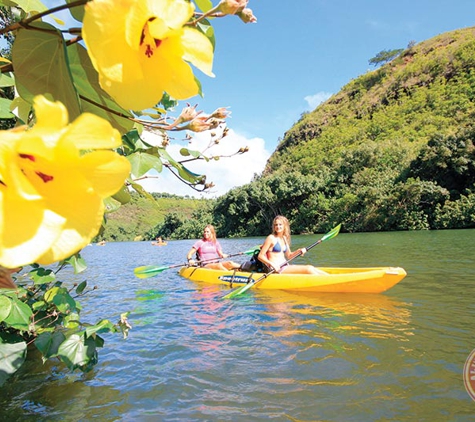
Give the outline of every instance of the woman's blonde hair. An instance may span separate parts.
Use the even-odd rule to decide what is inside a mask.
[[[291,241],[290,224],[287,218],[281,215],[277,215],[274,219],[272,225],[273,235],[276,235],[275,226],[277,222],[277,221],[281,221],[283,223],[284,227],[283,236],[287,244],[290,246]]]
[[[211,235],[211,239],[209,239],[213,242],[216,242],[217,238],[216,236],[216,232],[214,226],[210,224],[207,224],[203,230],[203,231],[208,228],[210,231]]]

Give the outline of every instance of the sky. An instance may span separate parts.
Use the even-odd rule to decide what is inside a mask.
[[[250,0],[248,6],[257,18],[257,23],[245,24],[235,15],[212,21],[216,38],[216,44],[213,71],[216,77],[210,78],[196,69],[195,73],[201,82],[204,96],[187,100],[191,105],[198,104],[197,109],[209,114],[218,107],[229,107],[231,115],[227,122],[230,132],[213,153],[228,155],[244,146],[249,146],[249,153],[208,163],[188,164],[191,171],[207,174],[207,181],[213,181],[216,186],[204,197],[218,197],[234,187],[249,183],[255,174],[261,174],[267,161],[288,129],[301,118],[302,113],[311,111],[353,79],[375,68],[367,62],[382,50],[406,48],[410,42],[418,43],[442,33],[475,25],[475,0],[404,0],[392,1],[370,0],[296,0],[292,1]],[[151,191],[175,193],[180,195],[201,196],[165,171],[145,181],[144,186]],[[169,150],[172,154],[188,143],[178,138],[173,140]],[[206,146],[209,142],[202,135],[188,146],[193,149]],[[60,0],[46,0],[47,5],[61,4]],[[187,103],[181,102],[179,109]]]

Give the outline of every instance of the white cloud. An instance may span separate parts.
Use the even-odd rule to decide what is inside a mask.
[[[192,172],[206,175],[208,183],[213,182],[216,186],[203,193],[197,192],[177,179],[168,169],[164,168],[161,173],[149,172],[152,177],[139,182],[148,192],[165,192],[183,196],[187,195],[191,196],[208,198],[221,196],[234,187],[241,186],[250,182],[255,173],[260,174],[263,170],[270,154],[266,149],[264,140],[260,138],[253,138],[249,139],[237,133],[230,129],[226,137],[221,140],[219,144],[213,146],[206,155],[221,155],[225,156],[232,155],[242,147],[248,147],[249,151],[243,154],[227,157],[209,161],[199,160],[183,164]],[[209,144],[209,135],[205,133],[200,133],[195,135],[191,143],[173,140],[166,150],[175,160],[179,161],[186,158],[180,155],[179,150],[185,146],[193,150],[203,151]],[[157,145],[161,142],[161,137],[144,131],[143,139],[150,144]]]
[[[313,110],[319,105],[325,101],[333,95],[333,94],[325,92],[319,92],[319,93],[312,95],[304,97],[305,101],[308,103],[310,111],[311,110]]]

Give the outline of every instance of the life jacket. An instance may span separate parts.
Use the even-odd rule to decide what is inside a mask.
[[[240,270],[244,272],[253,272],[264,273],[268,271],[266,266],[258,259],[258,256],[260,252],[260,249],[256,249],[258,250],[255,250],[251,258],[247,261],[242,264]]]

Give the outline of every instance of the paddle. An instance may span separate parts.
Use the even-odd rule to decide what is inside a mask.
[[[223,296],[223,299],[230,298],[240,295],[257,284],[263,280],[269,275],[275,272],[275,269],[272,270],[265,274],[261,277],[242,286],[238,288]],[[308,247],[307,246],[307,251],[326,240],[333,238],[337,236],[341,228],[341,224],[340,224],[334,228],[329,232],[325,234],[322,238]],[[281,267],[287,264],[302,254],[300,250],[299,253],[287,261],[282,264]]]
[[[143,279],[155,276],[157,274],[169,269],[180,267],[188,266],[188,262],[183,264],[178,264],[166,266],[143,266],[135,268],[134,271],[135,276]],[[246,251],[228,255],[225,259],[236,256],[243,255],[251,255],[260,248],[260,244],[251,249]],[[204,263],[214,262],[218,259],[223,259],[221,258],[216,258],[209,260],[205,261],[201,261],[202,265]]]

